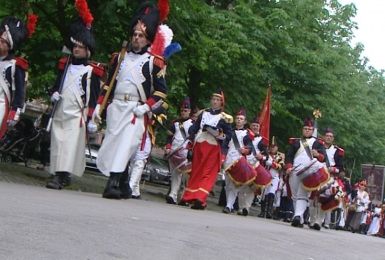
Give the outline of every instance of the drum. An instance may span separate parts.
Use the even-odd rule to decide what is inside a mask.
[[[340,201],[339,199],[335,199],[334,195],[329,197],[321,197],[320,196],[319,201],[321,204],[321,209],[324,211],[331,211],[339,207]]]
[[[188,173],[190,172],[192,167],[192,163],[187,160],[187,153],[183,150],[185,149],[181,149],[181,150],[173,154],[169,159],[170,166],[172,169],[173,170],[177,170],[182,173]]]
[[[243,156],[241,156],[239,160],[235,161],[231,166],[226,169],[225,170],[230,178],[234,183],[235,185],[239,186],[243,185],[247,185],[254,181],[255,177],[256,178],[257,174],[256,170],[248,163],[247,159]]]
[[[259,164],[255,167],[256,173],[257,171],[257,176],[254,181],[254,184],[258,187],[263,187],[271,184],[272,180],[272,177],[269,171],[260,164]]]
[[[323,167],[311,173],[304,176],[303,180],[302,178],[302,183],[305,189],[309,191],[311,191],[319,189],[319,187],[327,182],[328,182],[330,175],[326,167]]]
[[[331,179],[331,184],[332,184],[329,188],[329,185],[324,191],[322,187],[321,188],[321,193],[319,196],[319,201],[321,204],[321,209],[325,211],[330,211],[335,209],[339,207],[340,203],[344,196],[344,193],[342,189],[338,184],[339,183],[332,178]]]
[[[301,165],[300,169],[296,172],[296,174],[301,180],[303,185],[306,190],[311,191],[318,190],[320,186],[328,182],[330,175],[327,169],[324,165],[324,164],[315,159],[311,160],[307,164]]]

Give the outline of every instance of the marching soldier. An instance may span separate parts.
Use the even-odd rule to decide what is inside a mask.
[[[260,134],[261,125],[258,117],[254,117],[250,125],[250,129],[253,135],[252,139],[251,154],[247,155],[247,159],[250,164],[254,166],[257,172],[257,176],[254,181],[254,185],[256,186],[256,190],[262,188],[266,185],[270,183],[271,179],[271,176],[265,168],[265,164],[268,157],[268,150],[266,145],[264,144],[262,136]],[[243,204],[247,207],[250,207],[255,196],[256,195],[247,194],[247,196],[239,196],[239,204]],[[264,208],[265,202],[266,201],[262,200],[261,205],[262,212],[258,215],[263,216],[265,215]]]
[[[344,172],[343,160],[344,156],[344,150],[340,147],[334,144],[334,131],[330,128],[326,128],[324,135],[324,143],[327,157],[325,159],[326,166],[328,167],[329,172],[332,176],[335,182],[333,186],[337,188],[334,193],[340,190],[342,196],[346,195],[345,189],[343,181],[341,181],[340,176],[341,173]],[[336,225],[343,228],[345,224],[344,222],[345,218],[344,203],[344,199],[341,197],[339,200],[339,204],[336,212],[340,217],[340,221]],[[324,227],[329,229],[329,224],[331,220],[331,210],[328,210],[325,216]]]
[[[95,49],[95,41],[91,30],[91,26],[93,19],[88,9],[76,1],[76,7],[79,13],[82,17],[74,22],[70,25],[69,36],[66,44],[71,51],[71,56],[60,59],[58,66],[59,72],[54,87],[50,90],[52,102],[57,103],[56,110],[52,111],[53,115],[51,133],[50,164],[50,173],[54,175],[53,179],[48,182],[46,187],[50,189],[60,189],[70,184],[70,180],[71,174],[78,176],[82,176],[85,168],[85,157],[84,153],[86,144],[86,126],[89,132],[96,132],[96,126],[90,120],[97,101],[98,94],[100,90],[100,79],[104,73],[104,68],[89,61],[89,60]]]
[[[228,214],[233,211],[233,206],[238,195],[243,196],[248,196],[250,193],[252,197],[254,193],[250,186],[256,176],[255,170],[249,164],[246,158],[246,155],[250,154],[252,145],[249,131],[245,129],[246,119],[246,111],[242,108],[236,115],[235,128],[232,132],[231,139],[228,145],[228,150],[224,164],[224,168],[227,174],[225,178],[226,186],[225,185],[227,203],[223,210],[224,213]],[[239,214],[247,216],[250,208],[243,205],[239,205],[241,206]]]
[[[155,50],[159,50],[155,37],[159,27],[165,25],[159,25],[162,21],[160,17],[166,18],[164,11],[149,3],[144,3],[133,20],[130,33],[131,39],[128,51],[124,47],[119,55],[115,56],[107,82],[99,98],[98,104],[93,115],[94,120],[100,121],[100,110],[105,108],[100,106],[107,99],[112,101],[107,108],[106,116],[107,120],[107,127],[105,137],[99,152],[97,160],[97,166],[102,173],[109,177],[103,193],[104,198],[118,199],[128,196],[120,191],[126,181],[124,173],[130,159],[137,150],[140,144],[147,125],[150,120],[152,111],[161,106],[166,97],[165,64],[162,53],[154,53]],[[109,90],[111,95],[107,96]],[[163,33],[158,35],[162,37]]]
[[[260,216],[265,217],[269,219],[273,217],[273,206],[280,178],[280,170],[283,169],[285,155],[278,151],[278,146],[275,142],[275,138],[273,137],[272,143],[269,150],[269,157],[267,161],[266,160],[266,165],[272,178],[271,184],[265,187],[263,194],[263,200],[261,204],[261,212]]]
[[[0,25],[0,138],[4,135],[7,129],[7,126],[14,126],[18,121],[25,102],[25,92],[26,72],[28,68],[28,63],[25,59],[15,56],[15,52],[26,39],[27,37],[27,28],[21,20],[15,17],[9,16],[3,19]]]
[[[199,116],[189,130],[190,139],[195,140],[193,148],[192,163],[192,170],[188,182],[181,200],[181,204],[187,203],[192,204],[191,209],[204,209],[207,205],[206,200],[214,185],[219,171],[220,171],[223,156],[223,145],[228,142],[231,136],[231,131],[230,124],[233,118],[223,112],[224,104],[224,95],[222,91],[216,91],[211,98],[211,108],[204,110]]]
[[[324,165],[323,162],[325,158],[325,150],[323,144],[317,138],[313,137],[314,127],[314,122],[310,118],[306,118],[303,125],[301,138],[291,138],[289,149],[285,158],[286,173],[290,174],[289,181],[295,212],[292,222],[292,226],[297,227],[303,227],[304,219],[304,213],[308,205],[308,200],[310,192],[310,189],[318,189],[320,185],[326,182],[330,175],[323,169]]]
[[[174,135],[170,135],[166,148],[165,155],[168,157],[170,166],[171,176],[170,192],[166,197],[166,202],[169,204],[176,204],[178,200],[178,194],[181,186],[183,175],[189,173],[191,170],[191,163],[188,162],[187,158],[188,148],[191,144],[188,138],[188,132],[193,123],[192,119],[190,118],[191,112],[191,105],[189,97],[186,97],[183,101],[180,107],[180,115],[179,119],[175,120],[172,125],[171,131]]]
[[[327,184],[320,187],[320,189],[311,193],[310,200],[309,212],[310,218],[310,228],[320,231],[322,222],[324,221],[324,227],[329,229],[329,224],[331,220],[331,211],[337,208],[342,202],[340,196],[342,196],[342,190],[338,183],[336,179],[340,171],[343,171],[343,150],[335,145],[333,143],[334,139],[334,135],[332,129],[327,128],[325,132],[324,139],[324,143],[326,154],[325,159],[325,163],[327,167],[329,172],[332,176]]]

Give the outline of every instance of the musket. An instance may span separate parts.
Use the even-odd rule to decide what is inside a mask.
[[[61,79],[58,92],[60,94],[62,93],[65,79],[71,59],[72,53],[65,45],[62,50],[62,52],[67,54],[67,58],[65,66]],[[55,101],[53,105],[48,123],[46,129],[47,132],[50,132],[54,115],[58,104],[60,100],[60,99],[56,101]]]
[[[103,88],[107,90],[102,102],[101,106],[100,104],[99,116],[101,117],[102,114],[105,109],[110,95],[113,87],[115,83],[118,72],[120,68],[121,64],[124,59],[125,55],[127,51],[127,47],[128,43],[127,41],[123,41],[122,46],[122,48],[120,52],[118,61],[113,75],[110,81],[108,86]]]

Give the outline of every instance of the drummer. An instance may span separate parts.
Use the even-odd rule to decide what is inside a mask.
[[[244,163],[248,164],[245,156],[251,153],[251,148],[252,144],[249,132],[244,126],[247,122],[245,109],[240,109],[235,118],[235,127],[232,131],[231,138],[227,146],[228,148],[226,158],[224,164],[224,169],[226,170],[227,174],[225,178],[226,188],[225,186],[226,194],[226,205],[223,210],[223,213],[230,214],[233,210],[233,206],[237,197],[239,192],[253,194],[253,190],[251,190],[249,185],[256,177],[255,171],[251,166],[247,167],[236,167],[235,165],[243,162]],[[250,208],[240,205],[240,212],[237,212],[241,215],[247,216]],[[243,169],[244,171],[239,171],[239,169]],[[242,156],[244,160],[240,160]]]
[[[184,166],[188,163],[187,160],[188,146],[192,146],[191,145],[188,138],[188,132],[193,123],[192,119],[190,118],[191,112],[191,107],[190,98],[186,97],[182,102],[180,106],[180,115],[178,119],[174,120],[172,124],[171,131],[172,135],[169,136],[168,141],[165,148],[165,155],[169,158],[169,162],[171,177],[170,191],[166,198],[166,202],[169,204],[177,204],[177,197],[181,186],[182,180],[184,173],[187,173]],[[174,163],[178,161],[172,158],[178,158],[181,163]]]
[[[326,128],[323,138],[325,150],[326,152],[325,163],[331,176],[329,182],[321,187],[318,191],[313,191],[310,196],[310,203],[309,207],[310,223],[309,227],[316,230],[320,230],[322,222],[324,221],[324,226],[327,230],[331,221],[331,211],[338,208],[339,206],[343,207],[342,199],[343,193],[343,188],[336,179],[340,171],[343,171],[343,160],[344,150],[341,148],[333,144],[334,140],[334,131],[330,128]],[[340,225],[344,225],[343,221]],[[341,215],[344,213],[341,210]]]
[[[290,138],[289,141],[290,145],[285,158],[285,163],[286,173],[289,174],[289,183],[295,210],[292,222],[292,226],[297,227],[303,227],[304,219],[304,213],[308,205],[309,191],[305,189],[300,178],[297,174],[299,170],[310,163],[315,159],[322,163],[325,159],[325,150],[321,141],[313,136],[314,128],[314,121],[310,118],[306,118],[303,123],[302,134],[302,138]]]
[[[255,168],[257,172],[257,176],[254,182],[254,188],[259,191],[257,193],[262,193],[261,189],[262,189],[267,185],[271,184],[272,177],[265,167],[266,163],[268,159],[268,149],[264,142],[263,138],[260,134],[261,126],[259,118],[255,116],[250,124],[250,130],[253,136],[252,141],[252,149],[251,154],[247,155],[247,159],[251,165]],[[252,203],[254,198],[254,194],[252,197],[246,196],[239,196],[239,203],[248,205]],[[260,216],[265,216],[263,208],[264,199],[261,202],[261,211]]]

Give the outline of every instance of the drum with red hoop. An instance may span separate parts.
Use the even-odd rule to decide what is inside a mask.
[[[170,166],[172,170],[177,170],[182,173],[188,173],[190,172],[192,167],[192,163],[191,162],[187,160],[187,152],[182,149],[171,155],[171,156],[169,159]]]
[[[325,185],[325,186],[320,188],[319,201],[321,204],[321,209],[325,211],[330,211],[335,209],[338,208],[344,196],[344,193],[342,189],[334,179],[329,180],[329,185]]]
[[[327,169],[324,165],[324,164],[320,162],[315,159],[311,161],[295,174],[300,178],[305,189],[309,191],[313,191],[319,189],[319,187],[328,182],[330,175]]]
[[[272,177],[269,171],[264,167],[260,164],[258,163],[255,169],[257,173],[257,177],[255,178],[254,183],[257,187],[263,187],[271,184],[272,180]]]
[[[303,185],[305,189],[310,191],[315,190],[316,190],[322,185],[326,183],[329,179],[330,175],[326,167],[322,167],[316,171],[304,177],[302,180]]]
[[[245,185],[249,184],[254,181],[257,175],[257,173],[254,168],[250,165],[245,157],[241,156],[239,160],[235,161],[231,166],[224,170],[228,173],[228,174],[231,179],[234,183],[234,184],[239,186],[241,185]]]

